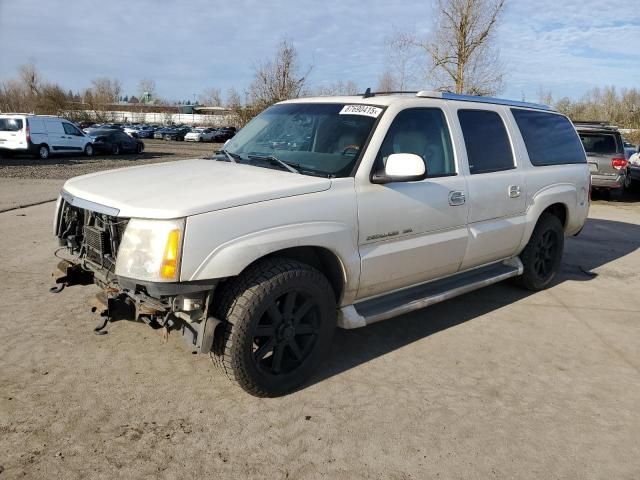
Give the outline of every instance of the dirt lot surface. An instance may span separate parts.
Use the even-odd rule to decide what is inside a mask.
[[[75,287],[50,295],[54,242],[51,235],[52,203],[0,213],[0,272],[3,308],[0,312],[0,479],[161,478],[327,478],[336,479],[513,478],[640,479],[640,305],[633,293],[640,283],[640,203],[597,201],[582,235],[568,239],[562,272],[551,289],[531,295],[508,284],[496,285],[402,317],[355,331],[339,331],[327,362],[305,388],[280,399],[255,399],[219,376],[207,356],[193,355],[178,335],[172,334],[166,344],[145,325],[119,321],[109,327],[109,335],[97,336],[91,332],[98,320],[88,311],[87,300],[97,291],[95,287]]]
[[[32,159],[26,156],[20,156],[9,158],[4,157],[0,158],[0,178],[66,179],[76,176],[103,170],[120,168],[137,165],[209,156],[223,145],[218,143],[198,143],[152,140],[143,140],[145,144],[145,151],[140,155],[135,154],[109,155],[97,154],[93,157],[79,156],[52,156],[47,160]]]

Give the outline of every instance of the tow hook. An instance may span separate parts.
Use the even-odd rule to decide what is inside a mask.
[[[81,285],[89,285],[93,283],[93,273],[82,268],[82,266],[78,264],[74,264],[68,261],[64,260],[58,263],[56,271],[51,274],[55,279],[56,286],[50,288],[49,293],[60,293],[66,286]]]
[[[91,303],[93,312],[100,310],[100,316],[103,317],[103,322],[94,328],[93,330],[96,335],[104,335],[109,333],[105,330],[109,322],[114,322],[120,320],[136,320],[136,309],[134,301],[127,294],[121,294],[114,296],[107,297],[103,291],[96,295]]]

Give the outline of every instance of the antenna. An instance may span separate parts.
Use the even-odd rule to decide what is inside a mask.
[[[362,97],[363,98],[369,98],[374,96],[375,95],[371,93],[371,89],[372,88],[368,87]]]

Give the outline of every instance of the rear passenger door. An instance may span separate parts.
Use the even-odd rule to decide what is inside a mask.
[[[60,120],[54,118],[45,119],[45,126],[47,133],[47,142],[51,150],[55,152],[67,151],[67,144],[66,133]]]
[[[463,270],[513,256],[519,246],[524,232],[526,196],[523,174],[515,159],[513,144],[506,126],[507,122],[501,107],[484,106],[480,109],[466,106],[457,109],[456,114],[460,126],[468,164],[467,186],[469,210],[468,219],[469,237],[467,249],[461,266]]]

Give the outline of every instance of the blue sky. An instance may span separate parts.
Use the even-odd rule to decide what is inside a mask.
[[[32,60],[48,80],[57,82],[67,89],[80,90],[88,86],[92,78],[103,76],[118,78],[123,83],[124,93],[135,94],[140,78],[154,78],[160,96],[171,99],[190,99],[211,87],[245,89],[251,80],[254,65],[272,55],[279,39],[286,36],[298,49],[302,65],[314,65],[309,82],[314,86],[352,80],[362,89],[374,86],[389,61],[385,41],[395,28],[428,35],[432,13],[431,2],[423,0],[351,1],[283,0],[279,1],[133,0],[0,0],[0,81],[15,76],[18,65]],[[577,98],[593,86],[640,87],[640,0],[611,0],[607,2],[587,0],[507,0],[507,7],[496,36],[502,62],[506,68],[505,87],[500,96],[511,98],[536,100],[540,89],[550,90],[556,98],[563,96]],[[416,82],[415,88],[430,88],[426,82]]]

